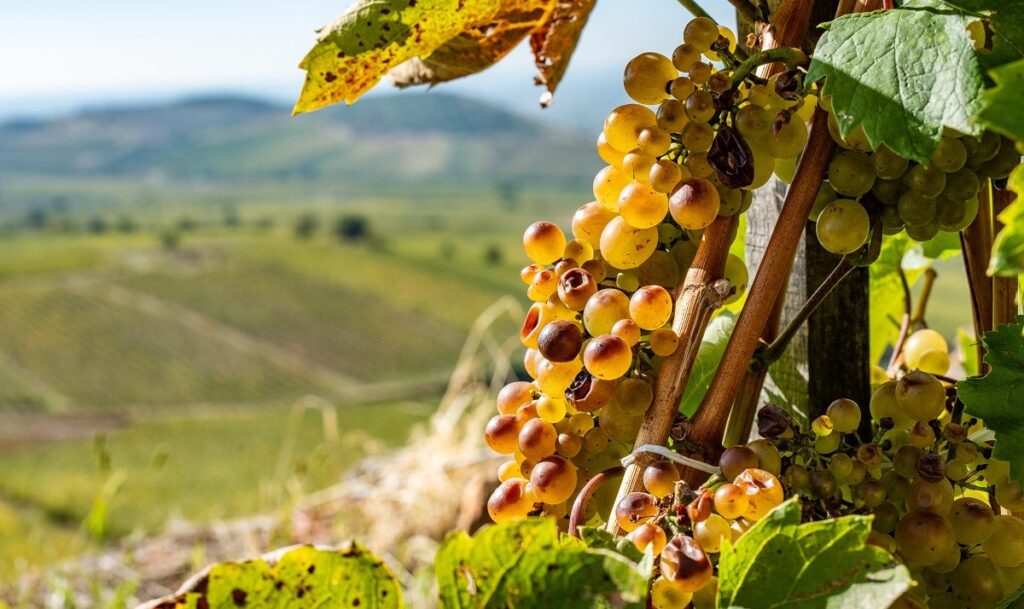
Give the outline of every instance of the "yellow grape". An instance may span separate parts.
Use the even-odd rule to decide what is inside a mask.
[[[685,43],[692,45],[703,53],[709,50],[711,46],[718,38],[720,34],[718,26],[713,20],[707,17],[696,17],[685,26],[683,34],[683,39]]]
[[[661,461],[650,464],[644,471],[643,478],[644,488],[655,497],[662,498],[673,494],[677,482],[680,478],[679,472],[675,465],[669,462]]]
[[[657,126],[657,118],[654,112],[645,106],[637,104],[626,104],[616,108],[606,117],[604,125],[604,132],[607,143],[615,149],[624,153],[637,147],[640,132],[646,128]]]
[[[922,357],[926,352],[934,350],[944,353],[948,353],[949,348],[946,339],[937,331],[930,329],[922,329],[914,332],[906,339],[903,352],[906,365],[910,369],[916,369],[920,368],[920,362]]]
[[[630,60],[626,66],[624,76],[624,86],[628,95],[636,101],[648,105],[659,103],[668,97],[668,83],[679,75],[670,59],[658,53],[647,52],[641,54]]]
[[[552,456],[541,460],[532,469],[530,475],[530,486],[535,496],[542,502],[549,504],[559,504],[568,500],[576,490],[577,484],[577,468],[566,459],[558,456]]]
[[[623,217],[619,216],[610,221],[603,231],[601,236],[599,248],[605,261],[612,266],[618,269],[625,270],[637,268],[647,260],[657,247],[658,241],[658,231],[656,227],[640,229],[630,226]]]
[[[684,43],[677,47],[673,52],[672,59],[674,66],[681,72],[686,71],[695,63],[701,60],[701,51],[695,45]]]
[[[634,181],[622,189],[618,200],[618,211],[630,226],[639,229],[644,229],[658,226],[668,213],[668,198],[665,193],[657,191],[650,185],[642,182]]]
[[[487,503],[488,514],[495,523],[525,519],[534,508],[534,501],[527,489],[527,480],[520,478],[512,478],[502,483],[491,495]]]
[[[717,553],[720,551],[723,539],[727,540],[731,540],[731,531],[729,522],[724,518],[717,514],[711,514],[708,518],[694,525],[693,530],[694,539],[698,542],[705,552],[710,553]]]
[[[552,362],[545,359],[538,364],[536,381],[542,391],[551,395],[562,395],[582,368],[582,363],[578,358],[568,362]]]
[[[630,540],[639,551],[644,552],[650,546],[655,555],[660,553],[667,543],[667,536],[663,528],[657,524],[649,523],[644,523],[626,535],[626,538]]]
[[[659,514],[658,501],[651,495],[641,492],[632,492],[625,495],[617,504],[615,508],[616,523],[626,532],[632,531],[641,525],[651,520]]]
[[[556,453],[567,458],[572,458],[579,454],[582,449],[582,438],[578,435],[566,433],[560,433],[556,441]]]
[[[595,176],[593,184],[593,192],[598,202],[606,209],[613,212],[617,211],[617,207],[618,197],[622,189],[631,181],[629,173],[623,169],[612,166],[606,166],[599,171]]]
[[[714,506],[716,511],[726,519],[733,520],[744,515],[749,505],[749,501],[744,490],[740,487],[731,483],[725,483],[717,488],[714,495]]]
[[[714,129],[708,124],[704,122],[688,122],[683,128],[681,132],[681,140],[686,149],[692,152],[707,152],[711,147],[715,136]]]
[[[685,111],[690,121],[699,122],[706,122],[710,120],[715,112],[714,100],[709,92],[701,90],[696,90],[687,97],[685,101]]]
[[[651,169],[656,160],[654,156],[646,153],[637,148],[624,155],[622,169],[623,173],[632,180],[642,182],[647,180]]]
[[[714,170],[708,161],[706,153],[698,152],[692,152],[687,155],[685,163],[687,169],[691,176],[705,178],[713,175]]]
[[[612,288],[606,288],[598,291],[588,300],[583,310],[583,321],[588,332],[593,336],[598,336],[610,333],[614,324],[620,320],[629,319],[629,298],[620,290]]]
[[[554,271],[545,269],[536,273],[527,291],[527,295],[529,299],[535,302],[545,302],[557,289],[558,278]]]
[[[670,328],[659,328],[652,332],[649,338],[650,347],[655,354],[659,356],[666,357],[674,353],[678,345],[679,339],[678,335]]]
[[[501,483],[514,478],[522,478],[519,465],[514,459],[501,464],[498,469],[498,478]]]
[[[597,290],[598,282],[590,273],[582,268],[573,268],[560,277],[557,286],[558,297],[569,311],[582,311],[589,300]]]
[[[631,297],[629,308],[631,318],[636,322],[639,327],[645,330],[653,330],[662,326],[668,321],[672,314],[673,302],[672,298],[668,291],[661,286],[649,285],[636,290]]]
[[[756,454],[758,459],[758,467],[776,476],[781,475],[782,462],[782,458],[780,453],[773,443],[765,439],[760,439],[749,442],[746,446]]]
[[[630,319],[623,319],[615,323],[612,328],[610,333],[623,339],[632,347],[640,342],[642,332],[640,327],[637,323]]]
[[[632,364],[632,351],[629,345],[622,338],[608,334],[592,338],[585,348],[583,358],[585,367],[594,377],[604,380],[613,380],[621,377],[628,372]]]
[[[561,228],[550,222],[540,221],[532,224],[526,229],[523,239],[524,248],[528,257],[537,264],[545,265],[553,263],[561,257],[566,245],[566,240]]]
[[[677,99],[669,99],[661,104],[657,112],[657,125],[661,128],[672,133],[679,133],[688,121],[683,102]],[[674,88],[675,82],[681,79],[676,79],[673,83]]]
[[[598,137],[596,147],[599,156],[603,160],[610,166],[621,167],[623,158],[625,153],[618,150],[611,146],[608,142],[603,131]]]
[[[652,166],[648,176],[648,181],[651,187],[658,192],[665,193],[671,192],[674,188],[684,177],[683,169],[676,163],[668,159],[660,159]]]
[[[948,352],[936,350],[930,350],[922,353],[919,359],[917,368],[922,371],[931,374],[945,375],[948,371],[951,363]]]
[[[730,53],[734,52],[737,46],[737,39],[735,34],[732,30],[725,26],[719,25],[718,28],[720,37],[724,37],[728,43],[727,48]],[[719,53],[710,50],[705,52],[705,56],[714,61],[720,60]]]
[[[491,418],[486,425],[484,433],[485,441],[492,450],[500,454],[514,454],[518,446],[518,437],[520,429],[520,425],[516,415],[497,415]]]
[[[575,263],[571,268],[575,268],[587,261],[593,259],[594,253],[594,247],[587,241],[575,239],[568,242],[565,250],[563,254],[563,262],[567,262],[571,261]],[[559,277],[563,277],[564,273],[559,273]]]
[[[692,177],[682,181],[669,198],[669,210],[674,220],[682,227],[691,230],[702,230],[711,224],[717,216],[720,208],[720,198],[717,190],[712,183],[702,178]]]
[[[650,601],[654,609],[685,609],[690,605],[692,597],[691,593],[685,591],[679,586],[663,577],[659,577],[652,584],[650,595]]]
[[[896,401],[905,413],[914,420],[927,422],[937,418],[944,412],[946,396],[943,384],[930,374],[918,371],[911,371],[899,380],[895,389]]]
[[[638,137],[638,148],[646,154],[658,157],[667,153],[670,148],[672,143],[670,134],[665,130],[659,127],[647,128],[641,131]]]
[[[616,216],[613,212],[607,209],[601,204],[595,201],[586,204],[577,209],[573,216],[571,224],[572,232],[575,239],[588,244],[595,250],[599,248],[600,236],[604,228]]]
[[[669,580],[684,591],[692,593],[705,585],[713,577],[713,567],[705,552],[697,542],[689,536],[677,535],[666,546],[660,555],[660,569],[663,578]]]
[[[540,419],[553,424],[558,422],[565,418],[567,411],[566,405],[563,400],[553,398],[547,395],[542,395],[537,401],[536,407]]]
[[[900,554],[905,559],[921,566],[927,566],[939,563],[956,544],[953,527],[945,517],[936,513],[923,511],[915,511],[909,513],[900,520],[895,531],[895,537]]]
[[[866,242],[870,232],[870,219],[866,210],[859,202],[848,199],[839,199],[826,206],[819,215],[816,224],[816,235],[821,245],[831,253],[842,255],[852,253],[861,247]]]
[[[982,544],[985,553],[992,562],[1001,567],[1013,568],[1024,564],[1024,521],[1012,515],[998,515],[993,518],[991,525],[991,532],[989,536]]]
[[[532,418],[523,424],[518,435],[518,449],[527,458],[535,461],[539,461],[555,453],[556,443],[558,434],[553,425],[539,418]]]
[[[749,504],[744,515],[746,519],[755,522],[760,520],[769,512],[782,503],[784,496],[782,485],[776,477],[767,471],[752,468],[746,470],[734,479],[734,483],[744,491],[748,499]]]
[[[529,402],[533,399],[533,392],[536,390],[532,383],[524,381],[515,381],[503,387],[499,392],[496,401],[497,405],[497,409],[500,414],[514,414],[517,408]]]
[[[869,407],[872,419],[879,421],[884,418],[891,418],[895,424],[895,429],[904,429],[912,425],[913,421],[898,404],[895,393],[897,381],[887,381],[876,388],[872,395]]]

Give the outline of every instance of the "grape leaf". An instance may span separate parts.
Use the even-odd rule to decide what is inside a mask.
[[[947,0],[948,3],[983,16],[991,34],[990,49],[979,54],[980,61],[987,70],[1024,57],[1024,4],[1016,0]]]
[[[884,549],[866,544],[871,527],[871,517],[852,516],[800,525],[802,509],[798,498],[791,498],[768,514],[733,545],[726,543],[722,548],[719,565],[718,608],[723,609],[808,609],[856,607],[887,607],[909,588],[912,580],[906,568],[897,564]]]
[[[607,604],[614,598],[625,602],[614,606],[641,609],[646,593],[650,564],[641,566],[615,551],[601,547],[590,547],[578,539],[561,536],[554,519],[544,518],[505,523],[486,527],[472,538],[464,532],[453,533],[442,544],[435,558],[435,567],[442,609],[504,609],[508,607],[519,609],[537,609],[555,607],[570,609],[586,609]]]
[[[433,84],[448,81],[482,71],[500,60],[512,50],[526,37],[546,23],[555,5],[555,0],[503,0],[499,11],[490,22],[474,26],[449,40],[425,57],[415,57],[406,61],[390,72],[389,77],[397,86],[402,87],[428,83]]]
[[[996,86],[985,91],[983,97],[984,105],[980,114],[980,120],[991,129],[1020,141],[1024,141],[1024,113],[1020,101],[1024,95],[1024,59],[993,70],[990,74],[996,82]]]
[[[372,87],[390,70],[409,58],[428,55],[449,40],[475,26],[489,22],[498,12],[501,0],[359,0],[333,23],[321,29],[317,43],[299,65],[307,72],[302,91],[293,111],[297,114],[315,110],[330,104],[340,102],[352,103]]]
[[[989,267],[989,273],[997,275],[1005,275],[1024,274],[1024,168],[1018,167],[1010,177],[1009,185],[1012,190],[1017,193],[1017,198],[999,215],[999,219],[1003,225],[994,242],[992,256]]]
[[[1004,324],[985,334],[983,341],[985,352],[984,362],[989,366],[989,371],[984,377],[972,377],[957,383],[958,396],[965,406],[966,413],[984,420],[986,427],[994,431],[996,439],[993,457],[1010,462],[1012,474],[1017,481],[1024,482],[1024,419],[1021,415],[1020,407],[1024,402],[1024,322],[1024,316],[1019,316],[1016,324]]]
[[[547,92],[541,99],[544,106],[550,103],[551,96],[562,80],[583,29],[597,0],[557,0],[554,10],[545,24],[531,35],[530,43],[538,73],[536,84],[546,86]]]
[[[807,77],[810,82],[825,78],[823,96],[831,97],[835,117],[844,136],[861,124],[872,146],[884,143],[901,156],[920,162],[929,162],[945,125],[965,134],[979,134],[980,128],[974,120],[980,108],[984,79],[983,68],[966,29],[967,24],[978,18],[941,0],[912,0],[899,8],[881,12],[849,14],[832,21],[818,43]]]
[[[297,609],[350,609],[357,606],[364,609],[399,609],[403,606],[401,587],[387,566],[364,547],[354,543],[338,550],[325,550],[307,546],[287,548],[255,560],[217,564],[191,580],[176,594],[151,602],[144,606],[148,609],[236,609],[243,606],[252,609],[268,609],[282,607]]]

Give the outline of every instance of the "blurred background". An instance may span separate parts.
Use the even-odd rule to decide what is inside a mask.
[[[491,333],[502,339],[514,334],[521,297],[522,227],[540,217],[567,225],[573,209],[590,200],[592,175],[601,165],[593,144],[607,110],[627,100],[620,87],[622,64],[641,50],[669,52],[680,42],[686,11],[672,0],[598,3],[552,108],[540,110],[531,59],[525,47],[481,75],[432,89],[397,92],[385,84],[358,103],[292,119],[289,110],[303,79],[296,65],[315,40],[313,29],[342,13],[347,2],[316,0],[289,3],[193,0],[166,3],[56,0],[48,3],[8,3],[0,12],[0,435],[0,604],[34,606],[33,590],[45,589],[49,606],[115,606],[138,593],[136,574],[121,569],[162,548],[194,568],[208,560],[205,534],[171,534],[281,512],[342,480],[357,462],[430,432],[427,422],[439,404],[475,319],[505,296]],[[725,0],[704,4],[724,24],[735,22]],[[290,532],[312,524],[290,521]]]

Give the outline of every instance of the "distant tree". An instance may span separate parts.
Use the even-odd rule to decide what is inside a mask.
[[[139,227],[135,220],[130,215],[121,215],[117,221],[115,227],[118,232],[125,233],[133,233],[137,231]]]
[[[503,252],[501,248],[498,244],[492,243],[486,249],[484,255],[484,260],[487,265],[494,266],[500,265],[503,261]]]
[[[164,250],[171,251],[177,250],[180,245],[181,237],[181,233],[177,230],[169,228],[161,232],[159,236],[161,244]]]
[[[514,181],[508,180],[502,180],[496,185],[496,189],[499,201],[507,211],[514,211],[519,207],[520,199],[520,188]]]
[[[93,234],[102,234],[107,232],[109,227],[106,219],[101,216],[91,216],[86,222],[86,231]]]
[[[335,234],[338,239],[342,241],[358,241],[366,239],[370,234],[369,222],[364,216],[355,214],[347,214],[338,218],[335,227]]]
[[[228,205],[223,208],[223,224],[225,227],[234,228],[240,226],[242,222],[238,211],[236,207],[232,205]]]
[[[49,219],[49,211],[44,207],[37,206],[30,209],[27,214],[25,223],[28,228],[36,230],[40,230],[46,227]]]
[[[439,254],[442,259],[450,260],[457,257],[458,251],[456,244],[452,241],[447,239],[441,242],[439,250]]]
[[[178,220],[177,225],[177,230],[180,232],[187,232],[192,231],[198,228],[199,224],[197,220],[190,216],[183,216]]]
[[[295,237],[301,240],[308,240],[319,230],[320,222],[319,217],[312,212],[307,212],[300,215],[296,221],[294,227],[294,231]]]

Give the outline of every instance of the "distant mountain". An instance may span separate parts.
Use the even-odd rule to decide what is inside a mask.
[[[354,183],[459,181],[489,183],[514,179],[556,184],[580,184],[600,164],[589,137],[523,117],[484,102],[435,91],[370,97],[352,106],[330,108],[311,115],[291,117],[288,108],[254,98],[224,96],[189,99],[162,105],[114,106],[83,111],[70,117],[48,120],[22,120],[0,124],[0,174],[128,178],[157,176],[171,181],[267,179],[344,181]]]

